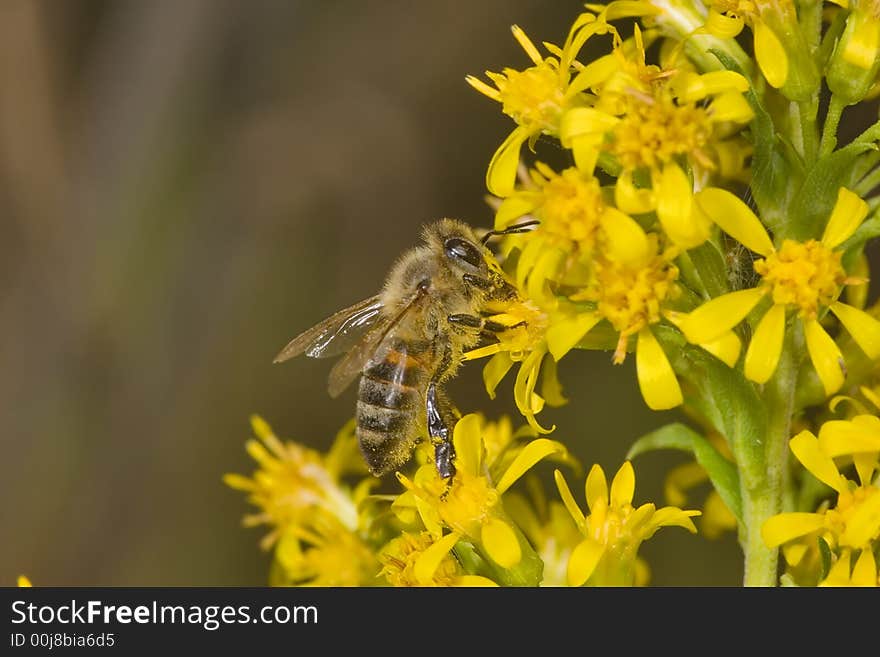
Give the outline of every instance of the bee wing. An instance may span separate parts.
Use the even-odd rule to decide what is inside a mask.
[[[381,319],[383,306],[378,294],[337,312],[321,322],[292,339],[274,359],[273,363],[280,363],[303,353],[314,358],[336,356],[350,349]]]
[[[332,369],[329,376],[328,390],[331,397],[336,397],[343,392],[362,371],[379,349],[386,338],[393,334],[394,329],[402,323],[415,312],[426,297],[422,291],[418,291],[413,296],[402,308],[397,314],[373,327]]]

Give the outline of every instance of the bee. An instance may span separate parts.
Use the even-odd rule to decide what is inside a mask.
[[[491,236],[529,231],[537,221],[522,222],[503,231],[490,231],[480,241],[469,226],[454,219],[442,219],[423,228],[422,243],[403,254],[392,268],[380,293],[339,311],[291,340],[273,360],[276,364],[302,354],[313,358],[342,356],[329,373],[328,392],[336,398],[360,375],[356,409],[356,434],[362,454],[371,473],[379,478],[408,462],[417,443],[427,436],[433,444],[435,467],[443,479],[454,475],[454,454],[450,430],[460,416],[441,386],[458,372],[465,352],[506,328],[486,319],[489,307],[518,298],[518,293],[485,244]]]

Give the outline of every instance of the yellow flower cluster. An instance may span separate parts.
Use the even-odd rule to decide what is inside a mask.
[[[616,476],[609,495],[601,467],[594,466],[587,481],[589,516],[583,516],[557,470],[562,502],[547,502],[537,478],[529,479],[530,496],[508,491],[520,478],[544,459],[577,466],[562,444],[521,431],[513,432],[509,419],[491,423],[474,414],[464,416],[454,427],[455,474],[451,479],[440,479],[432,462],[422,463],[409,475],[398,473],[400,493],[380,495],[368,493],[376,481],[348,458],[357,450],[350,426],[342,430],[326,456],[295,443],[280,441],[263,420],[254,417],[253,428],[261,442],[249,441],[248,450],[260,466],[251,477],[229,474],[224,479],[229,486],[246,492],[259,513],[245,517],[245,525],[267,524],[273,529],[262,545],[275,551],[269,583],[279,585],[366,586],[439,586],[630,585],[646,581],[646,566],[637,559],[638,546],[661,526],[678,525],[695,531],[688,517],[700,513],[669,507],[655,511],[653,503],[633,508],[634,472],[628,461]],[[343,474],[353,475],[356,483],[352,488],[344,482]]]

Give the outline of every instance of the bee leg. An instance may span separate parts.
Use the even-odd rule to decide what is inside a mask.
[[[453,327],[462,327],[468,329],[472,328],[477,329],[484,333],[494,334],[517,328],[526,325],[525,320],[513,325],[506,325],[474,315],[462,314],[454,314],[447,316],[447,320]]]
[[[429,437],[435,448],[435,465],[438,473],[442,478],[447,479],[453,476],[455,472],[454,462],[455,454],[450,434],[450,425],[455,423],[455,414],[448,400],[443,393],[437,390],[436,384],[432,382],[428,386],[426,398],[427,420]]]

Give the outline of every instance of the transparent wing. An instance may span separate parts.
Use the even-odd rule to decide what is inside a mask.
[[[274,359],[273,363],[280,363],[303,353],[314,358],[335,356],[347,351],[359,341],[381,319],[383,306],[378,295],[359,302],[336,313],[292,339]]]
[[[384,340],[394,334],[394,329],[419,312],[420,307],[426,297],[424,293],[419,290],[398,312],[387,321],[376,325],[338,362],[334,366],[329,375],[328,390],[331,397],[336,397],[343,392],[362,371],[370,360],[380,349]]]

